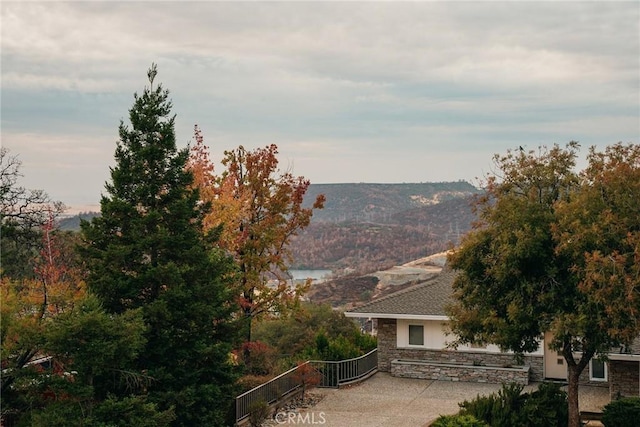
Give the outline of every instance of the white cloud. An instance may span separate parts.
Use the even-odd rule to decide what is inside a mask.
[[[21,185],[27,188],[44,190],[55,200],[60,200],[70,205],[97,203],[105,183],[109,177],[109,165],[113,165],[113,155],[115,147],[115,139],[105,135],[87,134],[59,134],[28,132],[24,133],[13,133],[2,130],[2,144],[13,153],[17,154],[22,163],[21,171],[24,176]]]
[[[224,150],[243,144],[250,148],[277,142],[285,162],[315,182],[443,180],[477,176],[473,166],[490,160],[492,153],[523,144],[563,142],[569,139],[610,142],[620,139],[639,140],[640,4],[630,2],[99,2],[2,2],[2,140],[22,156],[35,185],[38,179],[59,189],[49,191],[95,201],[107,176],[117,134],[118,118],[126,118],[133,92],[143,90],[146,69],[153,61],[159,64],[159,79],[171,92],[177,117],[178,144],[183,145],[190,139],[194,122],[199,124],[218,158]],[[99,173],[99,180],[88,174],[90,169]],[[402,164],[394,168],[389,159]],[[429,158],[429,167],[419,166]]]

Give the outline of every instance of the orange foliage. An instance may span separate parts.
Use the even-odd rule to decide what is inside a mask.
[[[0,296],[2,301],[0,314],[3,320],[2,331],[2,343],[3,359],[12,353],[15,348],[28,342],[41,331],[43,320],[69,310],[86,295],[85,285],[77,268],[70,266],[64,255],[63,244],[59,235],[54,232],[53,222],[51,218],[43,227],[43,242],[42,249],[34,265],[35,278],[17,281],[7,277],[3,277],[0,282]]]
[[[26,286],[27,295],[25,295],[28,301],[35,305],[41,305],[40,313],[42,317],[59,314],[73,307],[75,303],[85,295],[85,287],[79,271],[73,267],[64,259],[62,251],[63,244],[59,235],[54,233],[54,225],[51,218],[43,227],[43,247],[34,269],[37,279],[34,283]]]
[[[278,169],[277,146],[273,145],[250,151],[241,146],[234,150],[226,151],[222,164],[227,170],[216,176],[200,131],[196,126],[195,133],[196,144],[191,148],[191,156],[188,167],[194,175],[194,183],[200,190],[201,201],[211,204],[211,210],[204,220],[205,231],[221,227],[219,246],[234,256],[240,267],[241,279],[238,291],[241,296],[239,301],[245,315],[252,316],[264,312],[283,309],[295,303],[304,288],[291,288],[283,272],[287,271],[292,256],[288,247],[291,238],[300,230],[308,226],[314,209],[323,208],[324,195],[318,196],[312,208],[302,208],[303,198],[311,182],[302,177],[295,177],[287,172],[283,173]],[[267,282],[275,278],[276,285]]]
[[[321,383],[322,377],[321,373],[316,370],[309,362],[298,362],[296,370],[294,374],[294,380],[300,383],[302,387],[302,399],[304,400],[306,390]]]

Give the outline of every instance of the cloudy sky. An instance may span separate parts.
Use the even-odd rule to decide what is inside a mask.
[[[467,180],[473,183],[491,169],[491,155],[522,146],[528,149],[576,140],[584,146],[604,147],[618,141],[640,143],[640,3],[634,2],[191,2],[17,2],[1,2],[1,127],[2,145],[21,158],[25,187],[45,189],[52,197],[76,208],[97,204],[112,163],[119,121],[127,118],[135,92],[142,92],[150,63],[158,63],[158,80],[172,93],[178,140],[182,147],[190,142],[194,123],[199,125],[216,161],[224,150],[243,145],[249,149],[275,143],[280,147],[281,166],[316,183],[355,182],[417,182]]]

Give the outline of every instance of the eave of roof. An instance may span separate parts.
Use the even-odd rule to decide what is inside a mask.
[[[613,353],[609,353],[608,355],[607,353],[607,358],[611,360],[628,361],[636,361],[640,362],[640,354],[627,354]]]
[[[392,319],[422,320],[429,320],[448,321],[449,317],[445,315],[430,315],[408,314],[375,313],[371,313],[367,312],[366,313],[353,311],[351,312],[345,312],[345,317],[354,318],[369,318]]]

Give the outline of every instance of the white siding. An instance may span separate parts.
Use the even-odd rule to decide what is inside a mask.
[[[456,338],[451,335],[446,336],[447,326],[448,322],[437,320],[417,320],[397,319],[397,348],[421,348],[433,350],[440,350],[447,349],[447,344]],[[423,325],[425,337],[423,346],[409,345],[409,325]],[[473,348],[468,345],[461,345],[457,347],[457,351],[490,352],[499,354],[500,350],[496,345],[489,345],[485,348]],[[539,349],[530,355],[543,355],[543,347],[541,344]]]

